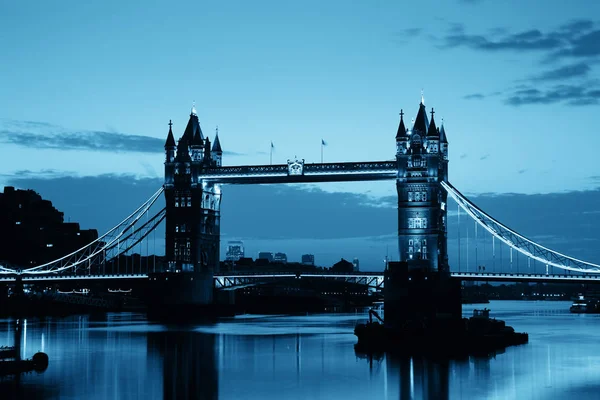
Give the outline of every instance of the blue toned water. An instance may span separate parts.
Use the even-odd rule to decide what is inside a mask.
[[[600,315],[573,315],[568,312],[569,302],[516,302],[505,301],[488,304],[495,317],[504,319],[518,330],[530,332],[530,344],[509,349],[492,359],[474,359],[442,363],[419,359],[395,359],[367,360],[356,356],[353,347],[356,340],[352,333],[355,322],[366,320],[366,314],[334,314],[303,316],[243,316],[213,324],[167,325],[147,322],[141,314],[110,314],[103,318],[80,316],[42,320],[27,319],[22,352],[29,357],[37,351],[45,351],[50,356],[50,365],[45,373],[24,375],[18,383],[8,379],[0,382],[0,398],[47,399],[315,399],[455,399],[600,399]],[[12,344],[14,321],[0,320],[0,345]],[[475,306],[465,306],[466,314]]]

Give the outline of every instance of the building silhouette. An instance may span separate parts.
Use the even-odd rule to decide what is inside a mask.
[[[274,262],[279,263],[283,263],[284,265],[288,261],[286,253],[278,252],[279,253],[275,253],[273,260]]]
[[[342,258],[339,262],[335,263],[331,268],[332,273],[333,272],[353,272],[353,264],[346,260]]]
[[[353,261],[353,270],[354,272],[358,272],[360,271],[359,264],[359,260],[358,258],[354,258]]]
[[[64,213],[57,210],[50,201],[42,199],[40,195],[32,190],[22,190],[11,187],[4,187],[4,193],[0,193],[0,248],[0,262],[24,268],[43,264],[62,257],[88,244],[98,238],[97,229],[81,230],[78,223],[64,223]]]
[[[423,260],[430,271],[449,272],[448,262],[446,230],[447,194],[441,187],[440,182],[448,180],[448,143],[443,125],[438,129],[434,120],[434,111],[431,109],[431,121],[429,121],[424,103],[421,101],[412,129],[406,129],[402,113],[396,137],[398,169],[397,187],[398,201],[398,233],[400,261]]]
[[[259,260],[266,260],[269,262],[273,262],[274,259],[273,254],[274,253],[268,252],[259,252],[258,257]]]
[[[237,261],[241,258],[245,258],[244,246],[242,241],[229,241],[226,256],[226,261]]]
[[[305,254],[301,256],[301,263],[305,265],[309,265],[314,266],[315,264],[314,255],[312,254]]]
[[[193,107],[186,128],[176,145],[170,122],[165,148],[166,157],[164,190],[166,201],[166,258],[169,271],[202,272],[211,273],[218,270],[220,256],[220,208],[221,194],[219,184],[206,184],[198,181],[198,174],[204,169],[222,166],[222,151],[217,130],[212,148],[209,138],[203,135],[195,107]]]

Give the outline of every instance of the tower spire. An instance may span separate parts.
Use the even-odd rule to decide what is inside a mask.
[[[397,133],[396,138],[397,139],[405,136],[406,134],[406,130],[403,118],[404,113],[402,109],[401,108],[400,115],[401,117]]]
[[[169,124],[169,130],[167,138],[165,144],[164,148],[173,148],[176,146],[174,137],[172,131],[172,126],[173,124],[171,120],[170,120],[168,126]]]
[[[423,105],[425,104],[424,99],[424,91],[425,90],[421,89],[421,104]]]
[[[427,135],[430,136],[436,136],[439,134],[438,133],[434,119],[434,114],[435,112],[433,108],[431,110],[431,122],[430,122]]]

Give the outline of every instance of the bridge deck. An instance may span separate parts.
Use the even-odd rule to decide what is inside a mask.
[[[203,181],[228,184],[308,183],[331,182],[364,181],[391,180],[396,178],[398,169],[396,161],[377,161],[373,162],[313,163],[303,164],[302,169],[298,175],[291,174],[287,164],[220,167],[203,170],[202,174],[197,177]]]
[[[382,286],[384,276],[382,272],[361,272],[347,273],[307,272],[295,273],[289,272],[255,273],[225,273],[215,274],[214,278],[217,285],[232,285],[237,282],[246,284],[251,281],[265,281],[275,279],[293,278],[344,279],[353,282],[378,286]],[[534,274],[504,273],[485,273],[453,272],[450,276],[465,281],[500,282],[555,282],[600,283],[600,275],[556,275]],[[45,274],[47,275],[21,275],[23,282],[30,283],[45,281],[94,280],[112,280],[119,279],[123,280],[132,279],[136,280],[149,278],[147,274],[126,274],[84,275]],[[16,275],[0,275],[0,282],[11,282],[16,280]]]

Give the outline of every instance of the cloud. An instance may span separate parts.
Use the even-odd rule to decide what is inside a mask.
[[[471,100],[475,99],[477,100],[484,99],[486,96],[484,94],[478,93],[475,93],[471,94],[463,96],[463,98],[467,100]]]
[[[470,35],[463,32],[453,32],[444,37],[444,46],[449,48],[460,47],[467,47],[472,49],[486,51],[488,52],[510,50],[515,51],[539,51],[558,50],[562,49],[565,44],[562,38],[544,34],[536,29],[511,34],[508,34],[496,39],[482,35]]]
[[[600,30],[592,30],[597,24],[591,20],[574,20],[555,29],[544,32],[538,29],[531,29],[512,33],[503,27],[492,29],[487,35],[479,34],[469,34],[463,29],[457,29],[454,25],[450,27],[447,35],[442,38],[442,45],[449,48],[458,47],[464,47],[487,52],[512,51],[536,51],[559,57],[571,56],[576,57],[587,57],[600,55]]]
[[[539,75],[532,78],[532,80],[537,81],[561,81],[565,79],[577,77],[582,77],[587,76],[591,69],[591,67],[587,63],[579,63],[568,65],[544,72]]]
[[[164,153],[164,139],[147,136],[127,134],[116,132],[94,131],[72,131],[62,127],[42,122],[29,121],[0,120],[0,142],[36,149],[73,150],[119,152]],[[239,153],[224,150],[224,155],[231,156],[242,155]]]
[[[528,170],[526,169],[521,169],[517,171],[519,173],[517,174],[522,174],[526,172]]]
[[[445,36],[436,39],[444,49],[462,47],[483,52],[526,52],[542,55],[540,66],[558,62],[567,59],[579,59],[579,62],[558,66],[521,80],[529,83],[529,87],[512,89],[506,92],[504,102],[510,105],[517,106],[527,104],[549,104],[562,102],[572,105],[593,105],[598,103],[598,92],[600,88],[597,84],[579,81],[572,85],[563,84],[566,79],[581,79],[590,76],[592,72],[592,66],[600,55],[600,30],[596,22],[588,19],[572,21],[549,30],[532,29],[514,32],[501,28],[492,29],[485,34],[473,34],[466,31],[462,25],[450,25]],[[488,95],[480,93],[465,94],[464,99],[478,100],[485,99]],[[562,85],[547,87],[541,84],[561,81]]]
[[[467,158],[468,155],[465,153],[461,154],[459,157],[460,159],[464,159]]]
[[[598,104],[600,97],[600,87],[593,83],[586,84],[558,85],[548,88],[539,88],[531,86],[522,86],[513,91],[506,99],[505,103],[510,105],[517,106],[528,104],[551,104],[564,102],[569,105],[577,105],[577,106]]]
[[[485,160],[490,157],[490,154],[489,153],[482,155],[480,158],[480,160]]]

